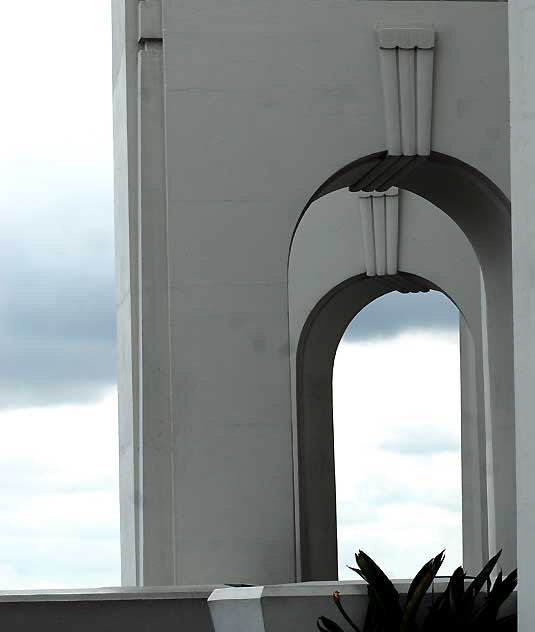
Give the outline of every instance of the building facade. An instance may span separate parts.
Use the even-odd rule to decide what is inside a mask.
[[[535,619],[527,596],[535,584],[532,537],[535,511],[531,479],[535,433],[531,427],[535,358],[531,329],[535,316],[535,222],[531,217],[531,165],[535,156],[533,9],[529,2],[303,0],[114,0],[114,84],[121,472],[121,523],[124,584],[143,586],[228,583],[270,584],[336,578],[336,527],[332,438],[332,359],[345,326],[364,306],[387,292],[443,291],[459,307],[461,336],[464,559],[469,571],[500,547],[506,571],[516,566],[518,537],[521,630],[528,630]]]

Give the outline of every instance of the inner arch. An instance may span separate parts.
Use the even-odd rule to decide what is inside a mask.
[[[300,336],[296,360],[296,400],[297,492],[298,506],[297,517],[298,557],[297,562],[303,581],[332,579],[337,576],[338,563],[333,419],[332,380],[334,361],[339,343],[350,322],[367,306],[377,299],[395,290],[406,292],[408,287],[413,286],[415,291],[442,290],[437,286],[418,276],[402,272],[388,277],[369,277],[364,274],[357,275],[341,283],[325,295],[310,313]],[[474,521],[476,530],[484,531],[486,527],[478,516]],[[475,364],[473,345],[467,345],[467,353],[472,359],[469,363]],[[475,538],[483,548],[487,546],[481,531]],[[461,317],[466,337],[471,335],[466,324]]]
[[[409,160],[383,187],[395,186],[428,201],[453,222],[473,249],[482,289],[463,298],[476,304],[478,331],[464,337],[472,358],[484,380],[476,383],[479,412],[483,411],[488,454],[481,452],[473,475],[483,481],[477,493],[481,501],[481,516],[475,516],[472,524],[475,560],[503,547],[503,567],[510,570],[516,566],[516,505],[514,409],[510,213],[509,203],[502,191],[482,173],[455,158],[434,152],[427,158]],[[337,570],[336,549],[330,546],[329,541],[336,541],[336,525],[331,521],[334,514],[334,483],[329,474],[333,470],[332,440],[322,434],[325,420],[332,424],[332,388],[329,384],[336,346],[351,318],[370,302],[395,288],[383,286],[376,277],[364,279],[357,274],[327,292],[314,308],[307,306],[308,319],[304,327],[290,332],[291,352],[295,360],[294,430],[296,479],[297,575],[303,579],[331,579]],[[386,151],[359,159],[344,167],[325,181],[312,196],[302,213],[293,234],[289,260],[290,310],[292,314],[294,289],[303,277],[303,265],[296,275],[295,243],[303,233],[301,225],[313,203],[328,194],[346,189],[358,191],[367,175],[386,158]],[[454,262],[447,254],[435,271],[442,277]],[[319,472],[309,495],[307,478],[319,465]],[[308,446],[322,443],[317,454],[308,454]],[[435,232],[436,243],[444,245],[443,237]],[[319,363],[329,368],[317,374]],[[396,276],[406,283],[405,272]],[[418,269],[410,269],[417,274],[427,274]],[[317,499],[322,499],[323,508],[319,508]]]
[[[405,295],[393,292],[378,299],[361,311],[344,332],[336,353],[333,371],[333,415],[338,537],[338,570],[340,579],[355,579],[348,567],[354,560],[353,555],[359,547],[371,555],[392,578],[413,577],[424,562],[444,548],[447,553],[443,572],[452,571],[463,562],[462,511],[461,425],[459,327],[458,309],[441,293],[433,292]]]

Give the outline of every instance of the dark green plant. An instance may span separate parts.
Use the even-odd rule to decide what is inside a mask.
[[[468,578],[461,566],[453,573],[445,590],[432,602],[427,614],[421,612],[424,597],[430,588],[444,560],[444,551],[425,564],[411,583],[406,598],[403,602],[393,584],[377,564],[361,550],[356,555],[357,568],[350,567],[368,583],[369,603],[363,628],[359,628],[344,609],[339,592],[333,594],[334,603],[344,619],[354,632],[513,632],[516,628],[516,615],[498,618],[498,611],[517,586],[517,574],[516,569],[504,578],[501,570],[492,585],[491,575],[498,561],[501,552],[492,557],[479,574],[467,585]],[[345,632],[337,623],[326,617],[318,617],[317,626],[320,632]]]

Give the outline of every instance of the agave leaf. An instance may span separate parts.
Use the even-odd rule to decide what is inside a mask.
[[[365,576],[361,570],[357,568],[349,566],[348,567],[348,568],[356,573],[363,579],[367,581]]]
[[[318,618],[316,623],[318,628],[321,632],[344,632],[342,628],[338,624],[324,616]]]
[[[339,592],[335,591],[333,594],[333,599],[336,606],[341,614],[348,624],[352,627],[355,632],[361,632],[359,628],[353,621],[349,616],[343,607],[341,601],[341,597]]]
[[[401,608],[399,602],[399,594],[390,580],[378,565],[363,551],[359,551],[356,555],[356,560],[361,572],[359,574],[375,589],[377,597],[382,606],[389,609],[388,612],[394,614],[399,614],[399,619],[401,616]]]
[[[380,619],[379,612],[378,602],[377,597],[373,588],[369,586],[368,590],[369,596],[369,602],[366,614],[364,625],[363,632],[376,632],[379,628]]]
[[[499,550],[497,554],[492,557],[483,568],[481,572],[476,576],[467,589],[466,596],[467,599],[474,599],[488,581],[493,570],[503,550]]]
[[[438,571],[444,560],[445,554],[444,550],[439,554],[433,558],[422,567],[413,580],[410,585],[405,606],[401,628],[402,632],[408,631],[414,624],[414,620],[424,597],[427,591],[431,585]]]
[[[448,586],[433,600],[427,615],[421,628],[422,632],[441,632],[445,631],[449,632],[453,629],[453,625],[451,624],[452,618],[449,602],[449,597]]]
[[[462,567],[458,567],[451,576],[447,589],[449,606],[452,616],[457,617],[461,612],[461,606],[464,593],[464,583],[465,575]]]
[[[517,632],[518,620],[517,614],[512,614],[505,617],[499,618],[496,622],[495,628],[497,632]]]
[[[363,551],[359,551],[355,556],[358,565],[361,571],[361,575],[368,583],[373,590],[374,597],[377,602],[378,608],[381,612],[384,626],[387,630],[394,630],[399,631],[399,627],[401,623],[402,610],[399,601],[399,595],[393,584],[378,565]]]
[[[475,627],[479,629],[487,629],[492,625],[496,624],[498,612],[501,606],[512,593],[517,585],[517,571],[515,570],[504,579],[502,572],[499,573],[489,594],[483,605],[477,610],[472,619]]]
[[[502,605],[513,592],[517,585],[518,581],[518,574],[516,569],[504,578],[501,572],[498,577],[500,581],[496,581],[489,595],[488,600],[490,603],[492,611],[495,612],[496,617],[499,609]]]

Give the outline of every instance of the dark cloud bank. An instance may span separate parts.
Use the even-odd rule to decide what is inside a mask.
[[[2,289],[0,312],[0,408],[11,408],[91,401],[99,397],[104,389],[114,384],[116,379],[115,350],[115,309],[112,235],[102,235],[102,241],[111,243],[104,254],[96,249],[93,261],[85,256],[81,262],[74,257],[64,259],[62,266],[47,266],[46,261],[11,258],[11,273],[6,276]],[[409,329],[455,329],[458,325],[458,315],[451,303],[439,293],[406,296],[395,293],[376,301],[362,312],[349,326],[345,336],[347,342],[392,336]],[[5,252],[0,263],[5,268]]]
[[[95,190],[90,180],[73,189],[65,187],[61,194],[46,198],[47,191],[32,190],[24,209],[14,207],[0,237],[0,347],[0,409],[93,401],[116,382],[115,345],[115,307],[113,229],[113,210],[110,173],[107,183]],[[458,325],[456,309],[442,294],[432,292],[409,296],[393,293],[378,300],[361,312],[348,328],[345,337],[346,342],[392,336],[409,328],[455,329]]]
[[[0,287],[0,409],[82,402],[95,400],[116,381],[115,350],[115,304],[112,205],[110,192],[103,192],[100,200],[93,195],[83,205],[76,198],[59,201],[48,225],[37,212],[35,226],[14,224],[6,229],[0,239],[0,267],[2,271]],[[84,217],[94,217],[97,212],[105,219],[80,226]],[[69,223],[78,227],[69,231]],[[87,192],[79,191],[81,197]]]
[[[452,331],[458,329],[458,310],[445,295],[435,291],[431,291],[427,293],[405,294],[394,292],[378,299],[361,311],[349,325],[344,335],[344,342],[359,341],[369,339],[384,338],[394,336],[404,331],[428,329],[437,330],[448,330]]]

